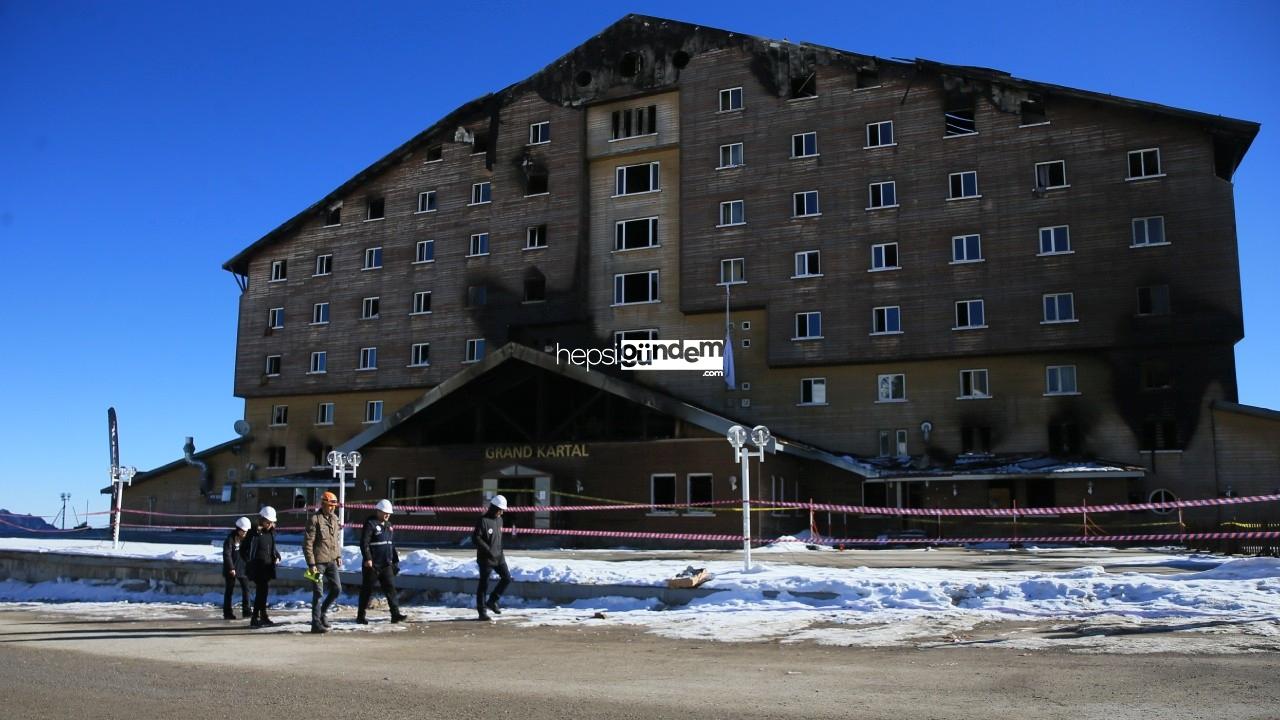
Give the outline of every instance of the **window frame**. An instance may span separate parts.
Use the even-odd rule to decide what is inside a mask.
[[[959,379],[960,389],[956,400],[984,400],[992,398],[989,381],[989,370],[985,368],[974,368],[959,370]],[[983,388],[980,392],[977,388],[976,378],[982,377]],[[968,376],[969,384],[969,391],[966,395],[965,388],[966,384],[966,376]]]
[[[377,370],[377,346],[360,347],[358,364],[355,370],[359,372]]]
[[[1045,389],[1043,395],[1047,397],[1062,396],[1076,396],[1081,395],[1079,388],[1078,367],[1074,364],[1062,364],[1058,365],[1045,365]],[[1070,370],[1072,390],[1063,390],[1063,370]],[[1057,390],[1052,390],[1052,384],[1059,386]]]
[[[309,368],[307,374],[314,375],[327,374],[327,351],[312,351],[310,355]]]
[[[490,253],[489,245],[490,233],[485,232],[475,233],[470,235],[467,258],[488,256]]]
[[[982,253],[981,237],[981,233],[968,233],[970,234],[952,236],[952,259],[949,264],[955,265],[984,262],[985,258]],[[976,239],[977,257],[973,258],[968,257],[968,251],[969,247],[968,240],[971,238]],[[964,258],[963,259],[957,258],[957,241],[963,241],[962,245]]]
[[[898,198],[896,192],[896,180],[873,182],[868,184],[868,206],[864,210],[869,211],[895,208],[899,207]],[[893,203],[889,204],[884,204],[884,189],[887,185],[890,189],[893,196]],[[876,199],[877,189],[881,205],[874,204]]]
[[[720,280],[716,285],[725,286],[743,284],[747,283],[745,276],[745,257],[737,257],[735,258],[723,258],[720,262]],[[740,271],[740,279],[735,280],[731,279],[725,280],[725,274],[726,262],[730,270],[730,279],[734,275],[733,270],[736,266]]]
[[[657,505],[668,505],[673,506],[678,505],[678,474],[674,473],[650,473],[650,508],[647,515],[652,516],[658,515],[663,516],[671,516],[678,515],[674,507],[658,509]],[[671,503],[657,503],[656,485],[655,480],[660,477],[665,478],[670,478],[671,486]]]
[[[796,133],[791,136],[791,150],[790,159],[805,159],[819,157],[820,155],[817,143],[817,131],[806,131],[808,132]],[[810,148],[812,144],[812,152],[808,152]],[[796,153],[798,147],[801,153]],[[808,142],[811,138],[812,143]]]
[[[434,251],[435,240],[433,239],[420,240],[415,242],[415,259],[412,264],[417,265],[426,264],[435,262]],[[424,250],[430,250],[425,253]]]
[[[615,166],[615,185],[613,198],[630,197],[662,191],[660,161],[650,161],[648,162]],[[648,166],[649,172],[648,189],[631,192],[626,192],[628,171],[632,169]]]
[[[871,266],[867,272],[878,272],[898,270],[902,269],[900,262],[900,255],[898,247],[899,243],[895,242],[877,243],[870,246],[871,254]],[[887,248],[892,247],[892,252],[894,263],[891,265],[887,264],[888,256]],[[877,260],[877,251],[879,251],[879,257]]]
[[[985,312],[985,302],[984,298],[971,298],[960,300],[955,302],[954,307],[954,318],[955,322],[952,328],[953,331],[960,331],[978,329],[985,329],[988,327]],[[973,308],[975,304],[979,309],[979,313],[981,316],[981,323],[973,324]],[[960,311],[962,306],[964,306],[966,319],[969,324],[960,325]]]
[[[278,354],[265,356],[264,375],[268,377],[276,377],[281,374],[282,366],[282,355]],[[275,371],[271,372],[274,364]]]
[[[716,114],[723,114],[741,112],[745,106],[745,99],[742,85],[737,87],[719,89],[719,109]],[[733,102],[735,90],[738,104],[734,106]],[[728,105],[726,108],[726,99],[728,99]]]
[[[977,170],[965,170],[948,174],[948,192],[947,201],[978,199],[982,197],[979,188]],[[972,193],[967,193],[968,188],[966,181],[972,178]],[[958,188],[960,194],[955,194]]]
[[[792,219],[796,219],[813,217],[817,217],[822,215],[819,192],[817,189],[803,191],[793,192],[792,215]],[[811,212],[809,200],[811,196],[813,201]],[[797,213],[797,209],[802,209],[803,213]]]
[[[683,515],[692,517],[707,516],[714,516],[714,506],[706,505],[694,506],[694,502],[714,502],[714,473],[698,472],[696,473],[686,473],[686,509]],[[704,500],[693,500],[693,490],[694,478],[706,478],[708,485],[708,498]]]
[[[724,201],[719,203],[719,223],[715,226],[718,228],[735,227],[747,224],[745,216],[745,199],[737,199],[735,200]],[[738,211],[739,220],[734,221],[733,213],[735,206]]]
[[[1034,163],[1033,172],[1033,187],[1038,191],[1044,191],[1069,188],[1070,184],[1067,180],[1066,163],[1064,159]],[[1046,184],[1041,186],[1040,179],[1040,168],[1044,167],[1048,168],[1055,165],[1060,166],[1061,170],[1062,182],[1056,185]],[[1048,181],[1052,182],[1052,172],[1048,171],[1046,174]]]
[[[418,204],[416,214],[420,214],[433,213],[438,211],[437,190],[421,191],[418,195]],[[426,201],[424,209],[424,198]]]
[[[626,252],[661,247],[658,237],[658,215],[649,217],[633,218],[615,221],[614,246],[612,252]],[[627,234],[625,226],[631,223],[638,223],[647,222],[649,244],[633,247],[620,247],[620,241],[625,244]]]
[[[822,311],[801,311],[793,314],[793,329],[795,332],[791,339],[793,342],[798,341],[808,341],[824,339],[822,325]],[[806,334],[800,335],[800,325],[802,316],[804,319],[804,330]],[[814,319],[816,319],[816,334],[814,334]]]
[[[1071,242],[1069,224],[1040,227],[1038,231],[1038,248],[1037,257],[1074,254]],[[1065,242],[1065,249],[1058,249],[1058,229],[1063,231],[1062,236]],[[1045,250],[1046,232],[1049,232],[1050,250]]]
[[[1136,291],[1136,317],[1154,317],[1167,316],[1173,314],[1172,307],[1170,286],[1166,283],[1157,285],[1137,286]],[[1143,311],[1143,296],[1146,290],[1148,307],[1146,312]],[[1163,307],[1158,307],[1157,300],[1163,300]]]
[[[1165,215],[1156,215],[1131,218],[1131,233],[1130,248],[1139,248],[1161,246],[1171,244],[1167,237]],[[1142,224],[1144,238],[1151,238],[1152,221],[1158,221],[1160,230],[1161,242],[1152,242],[1148,241],[1140,243],[1136,241],[1138,224]]]
[[[432,290],[426,290],[424,291],[415,291],[412,300],[410,315],[423,315],[432,313]]]
[[[547,120],[529,124],[529,132],[527,146],[532,146],[551,143],[550,132],[550,121]]]
[[[1127,156],[1126,175],[1125,182],[1166,177],[1164,169],[1159,146],[1128,151]],[[1147,153],[1155,153],[1156,172],[1152,173],[1147,172],[1145,157]],[[1133,175],[1133,155],[1138,155],[1139,165],[1145,174],[1139,175]]]
[[[269,309],[268,318],[268,329],[275,330],[284,329],[284,307],[274,307]]]
[[[826,393],[826,377],[801,378],[800,399],[796,406],[824,406],[829,405]],[[809,400],[805,400],[807,388]],[[820,394],[821,400],[816,398]],[[816,392],[820,388],[822,392]]]
[[[430,342],[422,343],[411,343],[410,361],[407,367],[413,368],[430,366]],[[419,355],[423,356],[420,359]]]
[[[743,142],[736,142],[719,145],[719,163],[715,169],[719,170],[733,169],[745,166],[745,151]],[[728,152],[728,164],[726,164],[726,149]],[[737,149],[736,156],[736,163],[734,156],[734,148]]]
[[[383,400],[367,400],[365,410],[363,424],[373,424],[382,422],[384,409]]]
[[[465,346],[463,364],[469,364],[481,362],[484,359],[486,351],[486,340],[482,337],[477,338],[467,338]]]
[[[322,277],[332,275],[333,253],[316,255],[314,269],[312,277]]]
[[[1042,325],[1059,324],[1067,324],[1079,322],[1079,318],[1074,300],[1074,291],[1069,292],[1051,293],[1046,293],[1042,294]],[[1060,298],[1067,297],[1070,305],[1071,316],[1066,319],[1057,318],[1052,320],[1048,319],[1048,303],[1051,297],[1054,299],[1054,314],[1059,316],[1061,309]]]
[[[873,307],[873,320],[870,335],[875,336],[903,334],[901,315],[901,306],[895,305],[893,306],[881,306]],[[890,325],[895,325],[897,329],[890,329]],[[891,318],[896,322],[890,323]]]
[[[793,274],[790,279],[801,279],[819,277],[823,276],[821,268],[821,253],[820,249],[796,251],[793,255]],[[808,258],[811,256],[815,257],[818,271],[814,273],[807,272],[809,265]],[[806,273],[803,274],[799,273],[800,261],[801,256],[805,257],[805,265]]]
[[[547,226],[544,222],[543,224],[526,226],[526,238],[523,250],[543,250],[548,248],[548,231]]]
[[[271,262],[269,273],[269,283],[287,282],[287,259],[276,259]]]
[[[864,138],[865,142],[863,149],[867,150],[886,147],[892,147],[897,145],[893,120],[879,121],[866,123],[865,128],[865,134]],[[884,138],[884,133],[881,128],[888,125],[889,142],[881,142]],[[872,129],[875,127],[876,143],[872,144]]]
[[[361,269],[363,271],[383,269],[383,246],[371,246],[364,249],[363,265]]]
[[[334,424],[335,412],[335,403],[331,401],[317,403],[315,418],[313,424],[319,426],[330,426]]]
[[[877,398],[876,403],[899,403],[908,401],[905,373],[882,373],[877,375]],[[889,391],[887,397],[884,392],[886,380]],[[900,396],[895,395],[895,389],[900,389]],[[900,382],[895,383],[895,378],[900,378]]]
[[[490,204],[492,203],[492,181],[482,181],[472,184],[471,193],[471,199],[467,207]]]
[[[360,317],[361,320],[372,320],[380,318],[380,296],[370,296],[362,298],[361,316]]]
[[[366,212],[366,218],[362,221],[367,222],[375,222],[385,220],[386,216],[385,203],[385,196],[370,196],[365,198]],[[375,209],[379,214],[375,216]]]
[[[288,404],[272,405],[271,419],[268,427],[286,427],[288,424]]]
[[[614,282],[613,302],[610,307],[617,307],[634,305],[655,304],[661,302],[660,285],[660,271],[656,269],[624,273],[617,273],[613,274]],[[626,301],[626,277],[637,276],[646,275],[649,281],[645,284],[648,289],[649,299],[641,301]]]

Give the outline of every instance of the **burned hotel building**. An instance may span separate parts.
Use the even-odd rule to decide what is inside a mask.
[[[1021,79],[990,69],[880,58],[631,14],[525,80],[455,110],[227,261],[241,289],[234,393],[245,400],[243,435],[137,477],[125,507],[210,514],[307,505],[335,482],[324,458],[330,449],[359,450],[365,458],[347,496],[354,503],[389,497],[402,505],[473,505],[500,489],[516,504],[550,506],[615,500],[658,507],[619,513],[537,512],[513,517],[523,527],[733,533],[741,516],[722,508],[674,505],[739,497],[738,470],[724,432],[733,424],[767,424],[779,441],[751,474],[756,499],[918,507],[1052,506],[1274,492],[1280,414],[1238,404],[1233,347],[1244,335],[1231,179],[1259,128],[1255,123]],[[607,349],[622,339],[721,339],[726,335],[726,296],[737,387],[699,372],[646,372],[566,364],[554,348]],[[817,529],[836,536],[867,536],[905,521],[821,514]],[[809,527],[807,512],[761,512],[755,527],[764,538]],[[1188,513],[1187,523],[1206,528],[1254,509]],[[402,522],[456,524],[459,518],[419,512]],[[1160,519],[1147,513],[1114,520],[1118,527]]]

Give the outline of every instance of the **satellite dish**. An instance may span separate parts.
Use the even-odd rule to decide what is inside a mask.
[[[233,424],[233,429],[238,435],[243,436],[248,435],[252,427],[247,421],[240,419]]]

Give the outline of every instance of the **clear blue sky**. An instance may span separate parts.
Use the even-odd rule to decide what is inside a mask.
[[[77,509],[105,510],[107,473],[106,407],[119,410],[122,460],[143,470],[177,459],[187,434],[202,448],[229,439],[243,403],[232,395],[238,289],[222,262],[463,102],[523,79],[630,11],[793,41],[806,41],[884,57],[919,58],[997,68],[1023,77],[1261,122],[1264,128],[1235,178],[1246,337],[1237,347],[1240,400],[1280,409],[1280,387],[1271,371],[1280,350],[1280,296],[1273,286],[1280,246],[1264,215],[1280,201],[1275,169],[1280,166],[1280,2],[1133,2],[884,4],[707,2],[593,3],[321,3],[49,2],[0,0],[0,238],[6,274],[0,290],[9,350],[0,355],[5,410],[0,421],[0,507],[46,515],[56,512],[59,492],[70,491]]]

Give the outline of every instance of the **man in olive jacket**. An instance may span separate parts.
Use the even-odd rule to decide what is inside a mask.
[[[326,615],[340,594],[341,584],[339,570],[341,566],[342,530],[336,512],[337,498],[332,492],[324,492],[319,510],[308,517],[302,548],[309,572],[320,575],[314,586],[311,633],[326,633],[330,628]],[[321,594],[327,585],[328,591],[321,602]]]
[[[405,621],[408,617],[400,612],[394,578],[399,572],[399,556],[394,540],[394,529],[390,522],[393,506],[389,500],[383,498],[375,506],[375,512],[364,522],[361,538],[362,568],[362,581],[356,623],[367,624],[366,613],[375,581],[379,584],[387,600],[393,624]]]
[[[480,620],[490,620],[486,609],[496,614],[502,614],[498,601],[511,581],[502,546],[503,521],[501,516],[507,507],[507,501],[504,496],[499,494],[492,498],[486,512],[479,518],[472,535],[472,541],[476,548],[479,577],[477,588],[477,608]],[[500,582],[486,599],[489,577],[491,572],[497,572]]]

